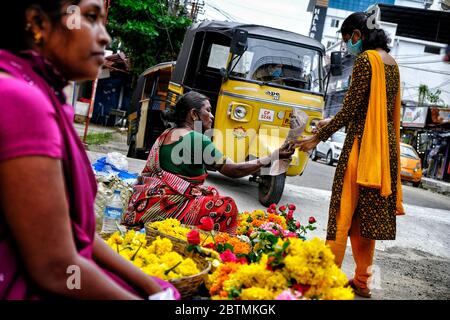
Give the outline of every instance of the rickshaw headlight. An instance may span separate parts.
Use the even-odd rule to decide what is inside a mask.
[[[244,119],[247,114],[247,109],[243,106],[238,105],[238,106],[235,107],[233,112],[233,116],[238,120]]]
[[[313,129],[317,128],[317,125],[320,120],[321,119],[314,118],[313,120],[312,118],[309,124],[309,126],[307,126],[306,131],[311,133],[313,130]]]

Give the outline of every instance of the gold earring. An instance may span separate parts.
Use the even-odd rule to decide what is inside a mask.
[[[41,32],[38,32],[34,33],[34,40],[35,44],[41,44],[42,40],[42,34]]]

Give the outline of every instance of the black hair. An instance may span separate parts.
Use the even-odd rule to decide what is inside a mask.
[[[187,116],[192,109],[193,109],[199,113],[204,104],[205,101],[209,101],[209,98],[204,95],[194,91],[190,91],[179,98],[175,106],[175,109],[173,113],[170,118],[171,121],[175,123],[177,127],[182,126],[186,121]]]
[[[26,10],[32,7],[38,9],[49,18],[52,24],[57,25],[63,16],[62,7],[67,4],[78,5],[82,0],[17,0],[15,1],[9,1],[4,4],[0,14],[0,38],[0,49],[5,49],[14,52],[29,49],[31,45],[32,33],[26,30]]]
[[[346,34],[351,35],[353,34],[353,30],[358,29],[364,37],[362,39],[363,47],[363,51],[380,48],[388,52],[390,51],[389,44],[390,40],[386,33],[383,29],[379,29],[373,28],[369,29],[367,25],[367,21],[369,16],[363,12],[355,12],[346,18],[343,23],[341,28],[341,32],[344,36]]]

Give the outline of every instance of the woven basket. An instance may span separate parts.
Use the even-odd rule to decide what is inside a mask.
[[[148,225],[145,225],[146,234],[148,242],[151,242],[155,240],[159,235],[162,239],[164,237],[170,239],[173,244],[173,249],[179,253],[185,253],[186,248],[188,245],[187,241],[185,241],[167,234],[161,232],[155,229],[148,227]]]
[[[161,232],[147,226],[147,224],[145,225],[147,240],[150,242],[155,241],[158,236],[162,238],[164,237],[170,239],[173,244],[173,250],[185,257],[188,257],[194,260],[201,272],[192,276],[169,280],[177,289],[183,299],[190,299],[198,292],[207,275],[211,269],[211,263],[201,256],[199,254],[187,252],[188,242]],[[183,225],[185,227],[191,227]]]
[[[193,297],[199,290],[211,268],[211,263],[199,255],[192,253],[186,256],[194,260],[201,272],[197,274],[192,276],[169,280],[177,289],[183,299],[189,299]]]

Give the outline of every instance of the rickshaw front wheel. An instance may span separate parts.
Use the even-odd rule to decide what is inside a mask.
[[[281,174],[277,176],[260,176],[259,189],[259,199],[260,203],[266,207],[269,207],[272,203],[278,204],[282,196],[284,189],[286,176],[285,174]]]

